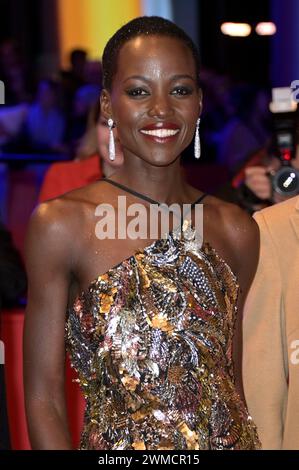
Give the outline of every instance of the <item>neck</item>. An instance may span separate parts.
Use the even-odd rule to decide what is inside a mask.
[[[179,157],[176,161],[169,165],[160,167],[151,165],[142,160],[132,163],[130,161],[126,161],[122,168],[113,173],[112,179],[153,199],[165,203],[169,205],[176,202],[183,202],[188,199],[187,183],[184,177],[183,171],[180,165],[180,160]]]

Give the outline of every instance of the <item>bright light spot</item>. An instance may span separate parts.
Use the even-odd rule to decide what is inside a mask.
[[[283,184],[284,187],[286,188],[290,187],[289,186],[292,182],[296,175],[294,174],[296,173],[291,173],[290,175]]]
[[[260,35],[274,35],[276,32],[276,25],[272,22],[261,22],[259,23],[258,23],[255,29],[257,34]]]
[[[221,32],[226,35],[238,37],[245,37],[250,35],[251,31],[251,27],[249,24],[245,23],[238,23],[226,22],[221,25]]]

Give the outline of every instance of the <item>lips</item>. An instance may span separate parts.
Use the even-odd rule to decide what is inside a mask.
[[[153,140],[159,143],[164,143],[173,140],[177,135],[181,131],[177,124],[169,122],[157,122],[159,123],[150,124],[140,129],[140,133],[146,138]]]

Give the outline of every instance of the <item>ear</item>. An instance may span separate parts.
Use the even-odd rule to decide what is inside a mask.
[[[110,118],[113,118],[112,113],[111,100],[109,92],[105,89],[103,89],[101,93],[100,100],[101,112],[101,116],[103,116],[106,121]]]

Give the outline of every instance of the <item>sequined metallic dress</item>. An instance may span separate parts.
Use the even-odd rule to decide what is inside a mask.
[[[232,340],[234,328],[238,290],[237,280],[229,267],[209,244],[199,245],[193,230],[189,225],[189,235],[178,237],[174,230],[165,239],[160,239],[126,259],[95,280],[77,299],[68,313],[66,324],[66,343],[73,367],[77,370],[81,387],[86,399],[84,426],[81,438],[80,449],[180,450],[229,449],[259,449],[260,445],[255,426],[236,390],[234,383],[232,356]]]

